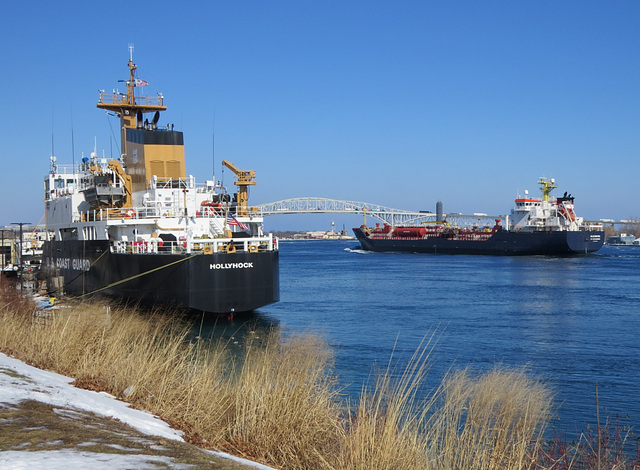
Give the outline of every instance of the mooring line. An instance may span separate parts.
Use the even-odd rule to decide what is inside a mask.
[[[81,295],[75,298],[81,298],[101,291],[132,280],[149,274],[151,273],[188,260],[200,254],[195,254],[185,258],[181,259],[159,267],[150,270],[146,272],[135,275],[125,279],[120,280],[101,288]]]

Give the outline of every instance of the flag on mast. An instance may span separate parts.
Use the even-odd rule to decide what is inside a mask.
[[[136,78],[134,82],[134,86],[148,86],[148,82],[145,80],[140,79]]]

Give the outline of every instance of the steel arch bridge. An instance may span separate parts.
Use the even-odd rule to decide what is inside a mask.
[[[430,212],[412,212],[364,202],[338,200],[318,197],[297,197],[264,204],[254,207],[263,216],[288,214],[333,213],[370,216],[392,226],[426,223],[433,223],[437,221],[437,214]],[[460,214],[444,214],[448,222],[457,225],[484,225],[490,223],[496,218],[503,218],[503,216],[490,216],[483,214],[464,215]]]

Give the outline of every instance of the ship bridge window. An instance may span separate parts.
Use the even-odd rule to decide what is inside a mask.
[[[55,185],[54,187],[57,189],[62,189],[66,186],[65,185],[64,179],[60,178],[59,178],[54,181]]]

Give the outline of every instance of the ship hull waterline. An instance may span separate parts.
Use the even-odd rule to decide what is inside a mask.
[[[593,253],[603,247],[604,237],[604,231],[523,231],[515,232],[503,230],[498,231],[486,240],[459,240],[443,238],[402,238],[398,237],[390,238],[369,238],[360,227],[353,230],[363,250],[379,252],[403,252],[445,254],[458,254],[510,256],[539,255],[564,255]]]
[[[108,241],[97,240],[93,241],[53,241],[45,243],[43,264],[50,274],[63,276],[65,293],[76,296],[102,295],[135,301],[147,305],[163,305],[181,307],[196,311],[222,314],[248,312],[269,304],[279,301],[279,251],[257,252],[214,253],[210,254],[194,253],[112,253]]]

